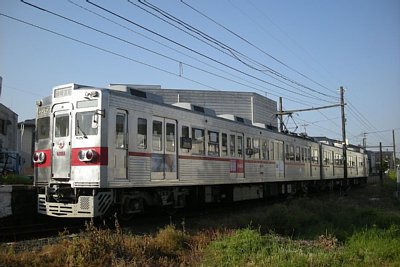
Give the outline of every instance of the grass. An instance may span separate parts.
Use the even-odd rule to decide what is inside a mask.
[[[61,242],[55,245],[48,245],[36,251],[28,250],[16,253],[11,246],[0,246],[0,266],[400,266],[400,218],[399,201],[393,198],[393,193],[396,187],[395,181],[388,179],[382,185],[376,184],[350,191],[346,196],[339,196],[335,193],[311,198],[304,197],[276,204],[264,205],[253,208],[246,206],[241,212],[240,207],[223,217],[219,214],[208,216],[202,220],[191,221],[186,218],[184,229],[179,229],[173,225],[167,225],[153,234],[137,235],[122,231],[117,224],[116,230],[100,229],[88,224],[86,230],[73,238],[63,237]]]

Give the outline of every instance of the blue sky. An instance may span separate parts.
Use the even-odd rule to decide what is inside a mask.
[[[351,143],[358,144],[362,142],[362,133],[367,131],[367,145],[377,145],[380,141],[385,145],[392,145],[392,129],[396,129],[396,144],[400,143],[400,0],[311,0],[291,1],[233,0],[206,1],[153,0],[146,2],[176,17],[230,47],[218,50],[164,22],[126,1],[91,1],[96,4],[170,39],[173,43],[106,12],[84,1],[27,1],[31,3],[122,39],[122,41],[64,20],[15,0],[1,0],[0,13],[31,23],[108,51],[104,52],[97,49],[21,23],[0,15],[0,74],[3,78],[3,88],[0,102],[14,110],[21,120],[33,118],[35,113],[35,100],[49,95],[53,86],[73,82],[81,84],[105,87],[110,83],[157,84],[165,88],[210,89],[257,92],[278,101],[278,95],[283,97],[284,109],[297,109],[336,104],[340,85],[345,87],[347,126],[347,135]],[[295,114],[288,122],[290,129],[306,133],[316,136],[322,135],[341,139],[340,108]],[[193,10],[183,3],[197,9],[244,39],[239,38]],[[280,78],[265,71],[267,67],[280,74]],[[120,24],[115,24],[88,11],[97,13]],[[139,2],[132,0],[135,5],[154,11]],[[143,50],[134,45],[142,46],[164,56]],[[82,9],[73,3],[89,10]]]

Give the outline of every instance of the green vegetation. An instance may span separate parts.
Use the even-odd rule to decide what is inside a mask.
[[[397,170],[395,169],[391,169],[389,170],[387,175],[389,179],[391,179],[395,181],[397,180]]]
[[[30,177],[26,176],[9,173],[8,174],[2,175],[0,175],[0,184],[7,185],[17,185],[15,184],[24,185],[31,185],[33,184],[33,180]]]
[[[61,240],[58,244],[45,246],[36,250],[15,251],[12,246],[0,245],[0,266],[400,266],[400,218],[399,201],[392,197],[396,187],[395,181],[386,178],[382,186],[378,183],[352,190],[345,196],[334,193],[310,198],[306,197],[293,199],[283,203],[264,205],[253,208],[246,207],[241,212],[240,207],[221,218],[220,214],[211,215],[201,220],[197,218],[193,221],[186,219],[183,230],[171,225],[164,226],[154,234],[136,235],[123,231],[116,224],[116,230],[100,229],[88,224],[87,230],[72,238],[65,235],[61,236]]]

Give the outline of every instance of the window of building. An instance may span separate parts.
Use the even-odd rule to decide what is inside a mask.
[[[7,135],[7,121],[2,119],[0,119],[0,133],[4,135]]]
[[[219,134],[218,132],[208,131],[208,155],[215,156],[219,156]]]
[[[203,129],[193,128],[192,129],[192,154],[197,155],[205,155],[205,142],[204,138],[205,138]]]
[[[147,119],[142,118],[138,118],[137,133],[137,147],[143,149],[147,149]]]

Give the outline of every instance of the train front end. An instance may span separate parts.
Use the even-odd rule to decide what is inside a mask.
[[[105,144],[107,138],[102,138],[102,128],[106,127],[105,110],[102,106],[103,92],[99,89],[71,84],[54,87],[52,96],[43,99],[37,102],[36,137],[33,158],[35,168],[34,179],[34,184],[38,189],[38,213],[58,217],[95,217],[103,215],[112,204],[112,191],[106,189],[106,183],[108,156],[108,150]]]

